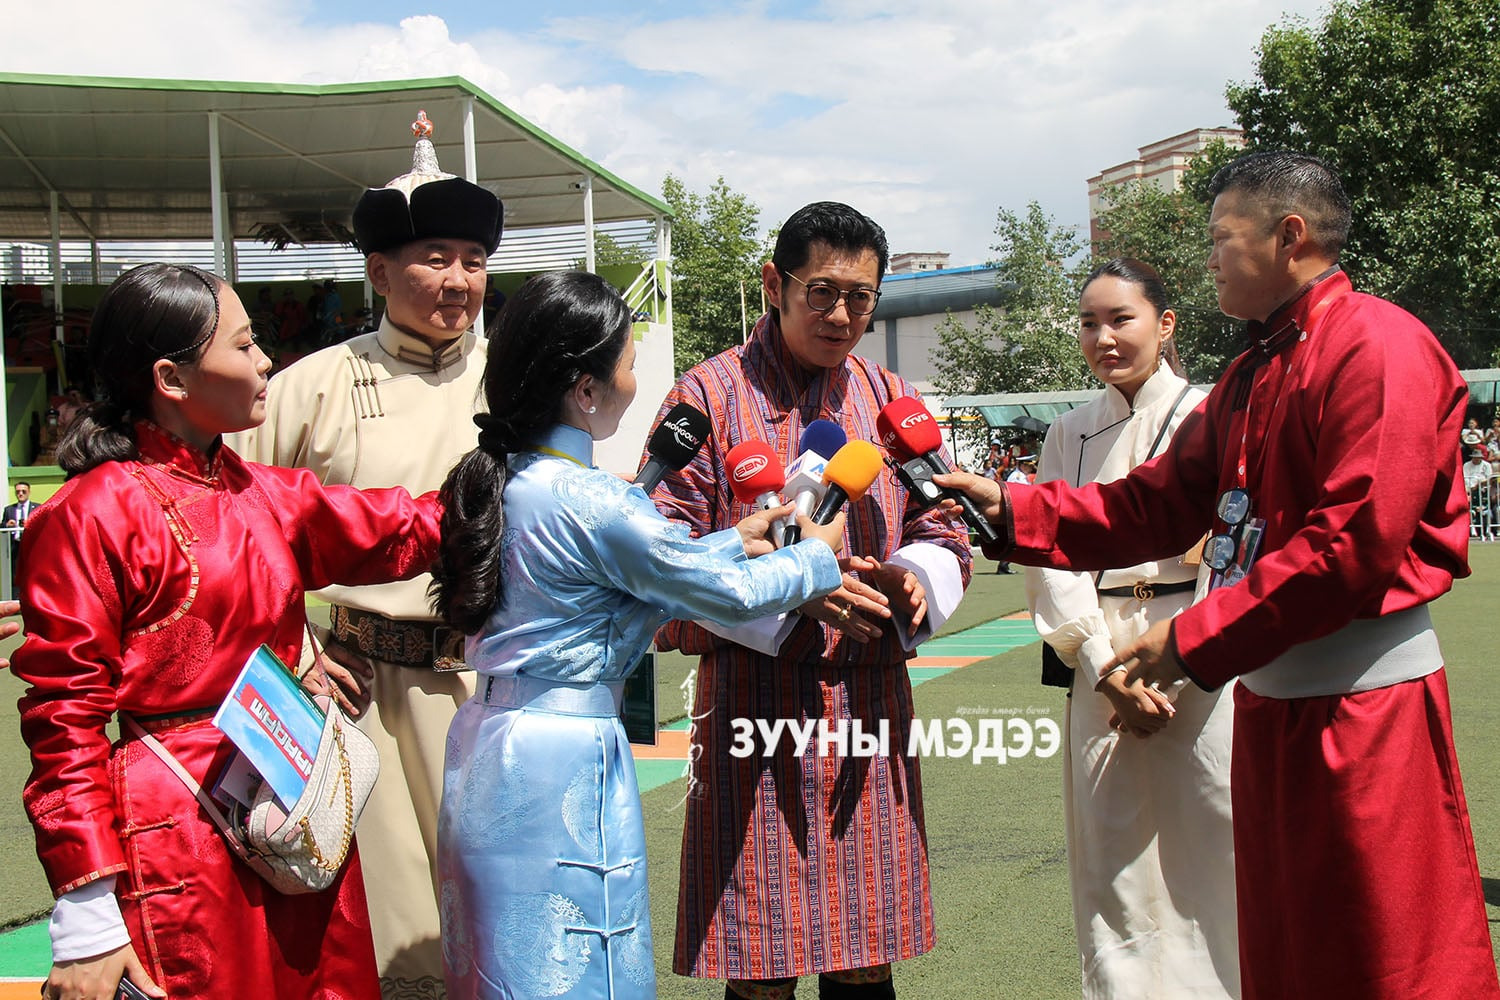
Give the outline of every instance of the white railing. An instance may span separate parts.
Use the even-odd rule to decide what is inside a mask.
[[[624,297],[634,318],[656,323],[669,322],[669,305],[663,280],[665,269],[670,266],[666,261],[649,260],[642,265],[641,272],[624,291]]]
[[[108,284],[129,268],[151,261],[166,260],[217,270],[211,241],[133,242],[100,242],[96,263],[94,246],[85,240],[63,240],[60,245],[60,268],[64,285]],[[276,250],[261,242],[240,240],[233,243],[238,283],[335,280],[360,281],[364,276],[364,258],[352,247],[334,244],[317,244]],[[544,229],[508,230],[489,262],[490,273],[523,273],[580,268],[588,250],[583,226]],[[0,284],[50,285],[54,278],[49,244],[36,242],[6,242],[0,236]],[[644,251],[650,258],[656,258],[657,242],[654,220],[637,220],[597,225],[595,231],[623,249]]]

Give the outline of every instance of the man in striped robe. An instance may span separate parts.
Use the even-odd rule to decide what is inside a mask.
[[[971,557],[966,533],[910,503],[905,488],[883,473],[864,498],[849,505],[842,589],[791,614],[730,630],[674,621],[658,634],[658,645],[702,656],[697,677],[674,964],[677,974],[726,979],[726,997],[786,1000],[801,975],[818,975],[820,998],[894,997],[890,963],[929,951],[934,942],[918,762],[907,753],[912,717],[911,684],[905,665],[915,646],[952,614],[971,576]],[[713,435],[691,464],[666,478],[654,495],[661,511],[701,534],[733,525],[750,511],[730,490],[724,455],[744,440],[764,440],[788,463],[808,422],[831,419],[852,439],[878,440],[875,415],[894,398],[917,394],[909,382],[851,352],[869,325],[889,253],[881,227],[847,205],[825,202],[806,206],[786,221],[762,278],[770,312],[759,319],[747,343],[705,361],[682,376],[662,406],[687,402],[711,416]],[[734,756],[736,720],[760,721],[752,754]],[[785,727],[768,752],[764,733],[784,723],[804,734],[804,749]],[[889,735],[884,747],[859,737]]]

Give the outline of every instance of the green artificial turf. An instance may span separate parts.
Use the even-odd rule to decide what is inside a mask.
[[[1061,821],[1060,756],[975,765],[968,759],[923,759],[922,766],[938,945],[932,953],[896,967],[899,994],[938,1000],[1073,998],[1079,994]],[[1500,642],[1500,545],[1477,545],[1469,556],[1476,574],[1434,605],[1434,617],[1448,664],[1455,732],[1492,925],[1500,914],[1500,800],[1500,700],[1493,698],[1493,665]],[[1033,644],[925,681],[915,690],[916,714],[924,720],[1016,714],[1062,720],[1062,692],[1038,685],[1037,646]],[[50,903],[18,797],[29,765],[19,737],[15,701],[20,683],[0,674],[0,873],[0,924],[15,924],[45,913]],[[644,795],[660,998],[722,998],[723,985],[689,980],[671,974],[684,782],[678,779]],[[945,634],[1020,608],[1024,600],[1020,576],[994,576],[992,563],[982,561],[972,588]],[[690,663],[669,653],[659,683],[674,694]],[[0,949],[0,976],[25,974],[35,962],[13,968]],[[817,995],[811,979],[798,992],[805,999]]]

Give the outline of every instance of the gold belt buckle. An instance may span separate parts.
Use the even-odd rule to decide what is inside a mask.
[[[1136,600],[1143,602],[1149,601],[1155,596],[1153,586],[1149,583],[1142,581],[1138,581],[1133,586],[1133,595]]]
[[[452,672],[468,669],[464,659],[465,634],[459,630],[444,626],[438,626],[433,629],[432,640],[433,655],[432,669],[437,672]]]

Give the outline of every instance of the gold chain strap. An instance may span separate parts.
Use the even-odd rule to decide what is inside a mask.
[[[304,840],[315,864],[324,870],[332,872],[339,869],[348,853],[354,826],[351,773],[341,725],[335,721],[334,736],[340,758],[339,762],[345,800],[345,822],[341,841],[336,860],[329,860],[319,848],[314,838],[309,821],[305,816],[299,820]],[[329,710],[335,710],[331,704]]]

